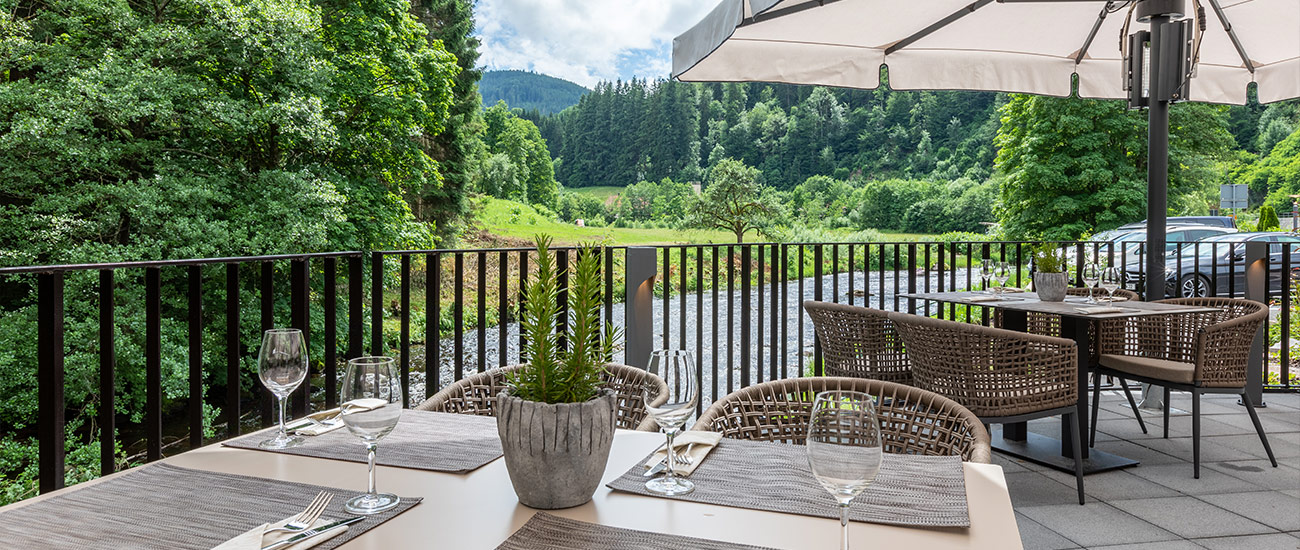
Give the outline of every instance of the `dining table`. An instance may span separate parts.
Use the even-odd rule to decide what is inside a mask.
[[[591,502],[573,508],[547,511],[552,516],[613,527],[671,534],[777,549],[799,550],[839,548],[840,526],[837,520],[617,492],[606,486],[640,463],[665,440],[662,434],[619,430],[614,438],[603,479]],[[540,511],[518,504],[503,458],[499,458],[466,474],[389,466],[377,467],[378,489],[424,498],[420,503],[338,547],[345,550],[390,550],[398,548],[442,548],[462,550],[489,550],[497,548]],[[971,526],[964,528],[920,528],[861,522],[850,523],[850,536],[857,548],[904,548],[1013,550],[1023,548],[1001,466],[989,464],[962,463]],[[363,492],[366,487],[366,464],[213,444],[163,459],[160,463],[184,468],[335,487],[345,491]],[[133,469],[72,486],[0,508],[0,528],[6,513],[53,498],[75,493],[130,473]],[[827,507],[835,507],[827,494]],[[155,468],[156,463],[136,468]]]
[[[1036,293],[1015,291],[992,294],[987,291],[957,291],[899,294],[903,298],[934,302],[991,308],[1001,312],[1001,328],[1023,332],[1027,330],[1027,317],[1030,312],[1060,316],[1061,337],[1074,340],[1078,350],[1078,398],[1075,417],[1080,434],[1089,434],[1090,410],[1089,375],[1096,360],[1093,354],[1091,327],[1102,321],[1127,319],[1146,316],[1197,313],[1216,310],[1208,307],[1140,301],[1090,302],[1088,297],[1068,296],[1062,301],[1043,301]],[[1000,430],[991,430],[992,445],[995,450],[1067,473],[1074,474],[1073,444],[1068,437],[1055,438],[1028,431],[1026,422],[1006,424]],[[1115,454],[1090,448],[1085,443],[1081,451],[1084,475],[1138,465],[1140,461]],[[1120,311],[1096,312],[1089,307],[1112,307]],[[1061,434],[1069,433],[1068,421],[1061,417]]]

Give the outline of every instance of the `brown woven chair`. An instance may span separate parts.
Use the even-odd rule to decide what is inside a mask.
[[[810,377],[771,381],[750,386],[729,394],[714,403],[702,413],[692,429],[719,432],[728,438],[804,444],[812,407],[818,392],[836,390],[865,392],[875,397],[884,438],[884,450],[891,453],[948,456],[960,456],[968,462],[988,463],[990,459],[989,434],[977,417],[957,403],[940,395],[897,383],[859,378],[835,377]]]
[[[419,410],[488,416],[494,416],[496,396],[507,387],[507,374],[522,367],[517,365],[493,369],[468,376],[448,386],[415,407]],[[636,367],[616,364],[606,364],[604,376],[605,387],[615,390],[617,397],[617,428],[657,432],[657,425],[652,421],[648,422],[643,395],[647,384],[656,387],[658,394],[655,404],[661,404],[667,400],[667,385],[661,378]]]
[[[911,383],[910,365],[903,344],[888,317],[888,312],[864,307],[816,301],[806,301],[802,304],[812,321],[823,354],[825,375],[873,379],[907,384]]]
[[[1177,298],[1162,300],[1158,303],[1218,308],[1215,312],[1140,317],[1102,324],[1101,337],[1100,373],[1162,386],[1164,390],[1164,438],[1168,437],[1170,389],[1189,391],[1192,396],[1192,421],[1194,477],[1199,479],[1200,433],[1200,395],[1206,393],[1227,393],[1240,395],[1272,465],[1277,468],[1277,463],[1245,386],[1247,381],[1247,365],[1253,340],[1268,315],[1268,307],[1257,301],[1227,298]],[[1096,415],[1099,386],[1094,382],[1093,416]]]
[[[916,387],[944,395],[965,406],[985,423],[1015,423],[1048,416],[1063,415],[1073,444],[1077,488],[1080,505],[1084,503],[1080,433],[1075,417],[1078,398],[1077,344],[1070,340],[894,312],[890,318],[905,341],[912,364],[913,382]]]
[[[1061,321],[1059,315],[1037,312],[1026,312],[1026,332],[1049,336],[1061,336]],[[1127,381],[1122,377],[1117,378],[1134,412],[1142,433],[1149,433],[1141,415],[1136,413],[1137,405]],[[1088,328],[1091,345],[1090,356],[1092,360],[1091,367],[1095,370],[1097,359],[1100,353],[1095,325],[1105,321],[1090,324]],[[1116,289],[1112,296],[1125,298],[1130,301],[1140,301],[1140,296],[1135,292],[1124,289]],[[1068,296],[1089,296],[1089,288],[1071,287],[1066,290]],[[996,326],[1002,327],[1002,309],[995,312]],[[1089,448],[1095,444],[1095,429],[1089,434]],[[1102,375],[1094,370],[1092,375],[1095,386]],[[1094,296],[1100,297],[1106,294],[1104,290],[1094,289]],[[1091,419],[1091,425],[1095,426],[1096,422],[1095,412]]]

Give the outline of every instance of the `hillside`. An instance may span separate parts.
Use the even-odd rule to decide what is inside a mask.
[[[580,97],[589,90],[575,83],[546,75],[516,70],[485,71],[479,83],[479,91],[485,106],[495,105],[499,100],[503,100],[512,108],[519,108],[525,111],[537,110],[544,114],[553,114],[578,103]]]

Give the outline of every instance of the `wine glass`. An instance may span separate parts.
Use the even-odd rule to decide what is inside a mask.
[[[842,533],[840,550],[848,550],[848,516],[852,500],[862,493],[875,478],[881,466],[882,446],[879,422],[872,397],[866,393],[842,390],[831,390],[816,394],[809,422],[806,444],[809,463],[813,474],[819,482],[839,502]]]
[[[1097,286],[1101,278],[1101,268],[1096,262],[1090,262],[1084,265],[1081,276],[1084,283],[1087,286],[1089,293],[1088,299],[1089,303],[1097,303],[1098,300],[1093,296],[1093,287]]]
[[[353,403],[360,406],[342,407],[342,420],[351,433],[360,437],[368,452],[368,492],[354,497],[345,502],[345,511],[356,514],[374,514],[394,508],[400,503],[400,498],[394,494],[377,493],[375,479],[375,460],[378,441],[390,433],[398,423],[402,412],[402,389],[399,375],[393,359],[388,357],[362,357],[349,360],[341,391],[344,404]]]
[[[994,268],[993,276],[997,283],[999,292],[1005,289],[1005,285],[1011,274],[1011,266],[1006,262],[997,262]]]
[[[1108,300],[1114,302],[1113,292],[1124,284],[1126,277],[1125,272],[1119,267],[1115,266],[1111,266],[1106,268],[1101,272],[1100,285],[1108,294]]]
[[[259,443],[260,448],[273,449],[285,449],[301,445],[304,441],[301,437],[288,435],[286,428],[286,399],[305,380],[308,370],[306,344],[300,329],[271,329],[265,331],[258,359],[258,372],[261,382],[278,399],[279,429],[276,436]]]
[[[658,397],[656,388],[647,388],[644,394],[645,405],[648,412],[663,430],[667,437],[666,452],[667,467],[663,477],[650,480],[645,485],[648,490],[657,494],[669,496],[688,494],[694,490],[694,485],[691,481],[677,477],[675,471],[676,462],[673,441],[674,437],[682,428],[693,412],[697,399],[697,381],[694,374],[695,362],[692,353],[686,350],[656,350],[651,355],[648,372],[661,378],[667,385],[667,400],[658,406],[651,404]]]
[[[991,259],[986,258],[982,260],[980,268],[980,276],[983,283],[982,287],[985,293],[992,293],[989,287],[990,278],[992,278],[995,267],[995,262]]]

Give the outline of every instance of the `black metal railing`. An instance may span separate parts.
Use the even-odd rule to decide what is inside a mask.
[[[81,435],[100,441],[102,474],[119,468],[119,436],[126,428],[139,432],[144,461],[161,459],[167,444],[191,448],[208,443],[203,406],[219,409],[224,438],[239,435],[243,426],[269,425],[272,401],[249,367],[261,330],[286,325],[305,330],[313,348],[312,375],[291,401],[295,414],[336,405],[338,369],[345,359],[368,353],[399,357],[406,406],[413,406],[465,374],[527,360],[517,318],[527,278],[536,269],[535,250],[522,248],[467,250],[408,250],[2,268],[0,277],[0,309],[36,308],[37,336],[36,351],[40,492],[61,488],[64,476],[66,326],[97,322],[97,343],[77,342],[98,364],[98,411],[93,431]],[[1017,266],[1007,284],[1028,285],[1031,242],[861,242],[672,245],[655,247],[655,298],[640,304],[625,290],[631,278],[629,247],[603,248],[604,321],[622,326],[643,307],[653,308],[652,326],[626,334],[629,346],[695,349],[702,407],[731,391],[768,380],[821,374],[821,352],[800,302],[824,300],[989,324],[991,309],[919,300],[905,294],[977,288],[979,259],[999,259]],[[1200,243],[1170,256],[1180,290],[1185,265],[1194,277],[1207,276],[1206,295],[1249,295],[1281,306],[1268,330],[1279,332],[1276,367],[1266,369],[1265,389],[1298,390],[1292,381],[1293,297],[1286,283],[1300,268],[1298,245],[1279,243],[1263,258],[1265,272],[1277,274],[1277,282],[1248,288],[1243,256],[1230,252],[1238,243]],[[129,306],[143,321],[144,414],[139,426],[121,422],[114,401],[124,385],[118,376],[118,337],[139,328],[120,319],[117,308]],[[1132,266],[1129,288],[1147,284],[1144,247],[1101,243],[1053,242],[1076,258],[1097,257],[1115,265]],[[183,360],[189,373],[184,398],[167,399],[162,367]],[[563,309],[568,284],[562,270],[580,253],[572,248],[556,248]],[[65,319],[65,305],[81,303],[97,313],[89,319]],[[184,324],[184,342],[164,340],[164,329]],[[186,434],[165,444],[164,423]],[[1071,261],[1073,280],[1082,285],[1081,262]],[[642,365],[646,359],[619,354],[615,361]],[[76,278],[74,295],[64,295],[69,278]],[[369,346],[364,343],[368,314]]]

